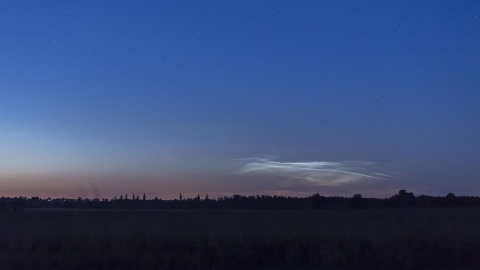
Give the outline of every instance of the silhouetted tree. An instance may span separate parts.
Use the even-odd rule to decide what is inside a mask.
[[[321,194],[316,193],[311,197],[312,199],[313,208],[315,209],[319,209],[327,207],[326,206],[326,199],[325,197],[320,195]]]
[[[446,196],[446,198],[451,199],[455,199],[456,197],[457,196],[453,193],[448,193]]]
[[[354,194],[353,197],[355,199],[361,199],[362,197],[362,195],[360,194]]]
[[[448,193],[445,198],[445,205],[443,206],[448,207],[456,207],[456,197],[454,193]]]
[[[24,209],[26,198],[25,199],[21,197],[17,198],[16,198],[13,204],[13,211],[18,212],[20,212],[24,210]]]
[[[415,205],[415,197],[413,193],[412,192],[408,192],[404,189],[401,189],[398,194],[395,195],[390,198],[390,202],[395,206],[406,207],[410,207]]]
[[[362,199],[362,195],[360,194],[354,194],[351,200],[351,207],[354,208],[360,208],[361,206]]]

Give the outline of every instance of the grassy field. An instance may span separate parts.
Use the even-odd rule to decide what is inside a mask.
[[[216,269],[480,269],[480,209],[402,209],[398,210],[353,210],[297,211],[82,211],[38,210],[19,213],[0,213],[0,269]]]

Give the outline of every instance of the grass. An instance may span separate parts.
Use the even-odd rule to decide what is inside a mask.
[[[479,269],[480,262],[480,209],[393,209],[385,210],[270,211],[28,211],[21,213],[0,213],[0,269],[194,269]]]

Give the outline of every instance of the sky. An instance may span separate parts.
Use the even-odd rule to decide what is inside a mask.
[[[0,196],[83,197],[111,197],[132,192],[165,199],[208,193],[210,197],[260,194],[294,196],[306,196],[317,193],[329,196],[351,196],[388,197],[403,189],[419,194],[442,196],[450,193],[480,196],[480,1],[293,1],[8,1],[0,1]]]

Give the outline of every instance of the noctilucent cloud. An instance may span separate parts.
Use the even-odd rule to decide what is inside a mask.
[[[387,197],[401,189],[429,195],[480,195],[480,1],[242,1],[1,1],[0,6],[0,192],[0,196],[111,197],[126,193],[147,193],[147,197],[174,198],[181,192],[185,197],[208,193],[210,197],[235,194],[275,194],[301,196],[314,194],[349,196],[359,193],[365,196]]]

